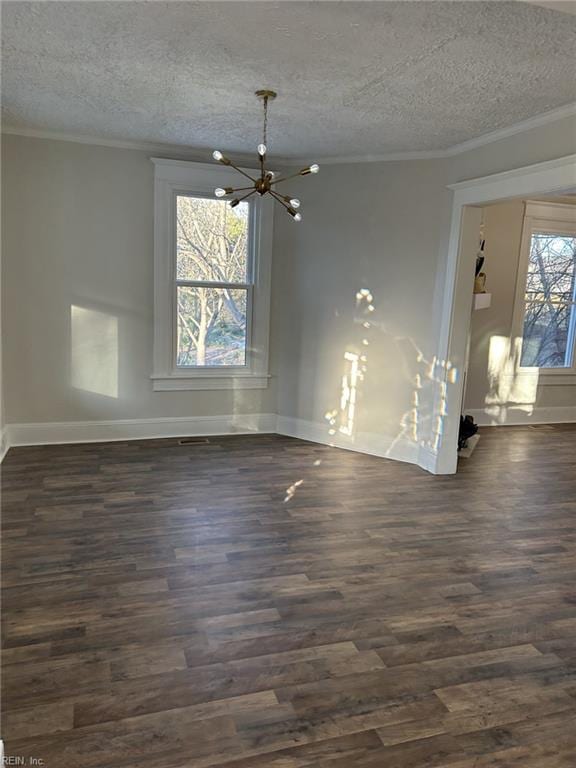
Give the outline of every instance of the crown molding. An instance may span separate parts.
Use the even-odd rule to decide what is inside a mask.
[[[448,150],[416,150],[414,151],[407,151],[376,154],[366,154],[352,155],[315,157],[315,161],[321,164],[328,165],[332,165],[377,162],[388,162],[412,160],[430,160],[441,159],[447,157]],[[302,157],[284,159],[280,164],[291,166],[306,165],[310,163],[310,156],[306,159]]]
[[[575,0],[521,0],[524,2],[542,7],[547,9],[570,14],[576,14],[576,4]]]
[[[181,145],[175,145],[164,143],[158,143],[134,140],[125,140],[111,139],[102,137],[62,132],[3,126],[1,134],[21,136],[31,138],[45,139],[63,141],[115,148],[154,152],[161,154],[166,151],[172,153],[177,152],[184,155],[194,155],[201,158],[204,154],[203,150],[191,148]]]
[[[444,151],[444,156],[450,156],[460,154],[483,146],[560,120],[570,117],[576,116],[576,103],[571,103],[526,119],[510,126],[497,129],[453,146]]]
[[[559,168],[568,169],[568,173],[572,175],[576,167],[576,154],[561,157],[531,165],[505,171],[483,177],[465,180],[447,185],[448,188],[454,191],[466,190],[484,185],[491,185],[495,183],[519,179],[532,176],[537,172],[546,172],[553,171]],[[570,188],[568,184],[558,188]]]
[[[319,163],[330,164],[339,164],[369,162],[384,162],[414,160],[429,160],[442,159],[458,155],[481,147],[569,117],[576,116],[576,103],[571,103],[524,120],[509,126],[491,131],[469,140],[451,146],[447,148],[434,150],[410,151],[368,155],[332,156],[316,158]],[[284,160],[287,165],[297,165],[306,161],[302,158]]]
[[[144,141],[111,139],[101,137],[42,130],[10,127],[2,127],[2,135],[12,135],[38,139],[60,141],[127,150],[142,151],[160,156],[170,155],[170,159],[176,159],[184,161],[205,162],[210,160],[212,156],[212,150],[173,144],[149,142]],[[254,158],[240,153],[235,153],[235,158],[243,165],[253,163]]]
[[[378,154],[366,154],[317,157],[318,162],[330,165],[370,162],[388,162],[414,160],[434,160],[452,157],[566,118],[576,116],[576,103],[571,103],[535,116],[506,127],[497,129],[444,149],[432,150],[394,152]],[[120,140],[42,130],[8,127],[2,127],[2,134],[71,142],[122,149],[144,151],[159,155],[177,156],[182,159],[204,162],[211,153],[207,150],[180,145],[131,140]],[[276,162],[279,167],[306,164],[311,158],[287,158],[277,157]],[[234,153],[235,160],[241,164],[250,164],[252,157],[241,153]]]

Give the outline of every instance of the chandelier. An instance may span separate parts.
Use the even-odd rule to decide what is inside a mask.
[[[295,221],[302,221],[302,216],[298,209],[300,208],[300,201],[296,198],[278,193],[275,188],[279,184],[296,177],[319,173],[319,165],[315,163],[291,175],[276,178],[275,173],[266,169],[267,151],[267,144],[268,102],[276,98],[277,94],[271,90],[258,90],[255,94],[263,103],[263,130],[262,141],[257,148],[260,170],[259,176],[255,179],[236,165],[219,150],[213,151],[213,158],[220,163],[233,168],[245,177],[250,180],[251,185],[237,188],[228,187],[215,189],[215,195],[219,198],[235,195],[229,202],[231,207],[235,207],[241,202],[255,194],[262,196],[269,194],[286,209]],[[247,193],[240,196],[236,193]]]

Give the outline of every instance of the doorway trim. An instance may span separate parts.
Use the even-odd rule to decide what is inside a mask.
[[[473,296],[472,290],[476,254],[462,247],[463,214],[466,206],[474,207],[488,202],[505,199],[555,193],[576,188],[576,153],[557,159],[448,185],[453,194],[452,211],[443,294],[437,360],[445,362],[442,379],[436,388],[434,410],[443,421],[443,429],[434,466],[429,468],[436,474],[450,474],[457,471],[457,445],[460,415],[463,392],[463,375],[457,375],[453,383],[449,383],[449,373],[455,368],[461,372],[465,363],[467,339],[470,325]]]

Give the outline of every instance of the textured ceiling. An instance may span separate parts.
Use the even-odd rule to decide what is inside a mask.
[[[2,4],[3,120],[8,129],[46,130],[112,139],[136,140],[248,152],[258,143],[260,108],[252,94],[256,88],[271,87],[280,93],[271,108],[269,146],[277,156],[315,158],[443,149],[576,100],[576,17],[534,5],[517,2],[284,2],[8,2]]]

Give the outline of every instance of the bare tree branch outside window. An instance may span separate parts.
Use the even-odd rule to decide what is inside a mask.
[[[246,364],[246,349],[248,289],[248,249],[249,207],[247,203],[242,203],[232,210],[225,201],[178,195],[176,208],[177,248],[177,321],[178,325],[177,366],[242,366]]]
[[[576,237],[558,234],[534,233],[532,237],[526,285],[521,366],[547,368],[571,367],[572,362],[575,317],[576,277]]]

